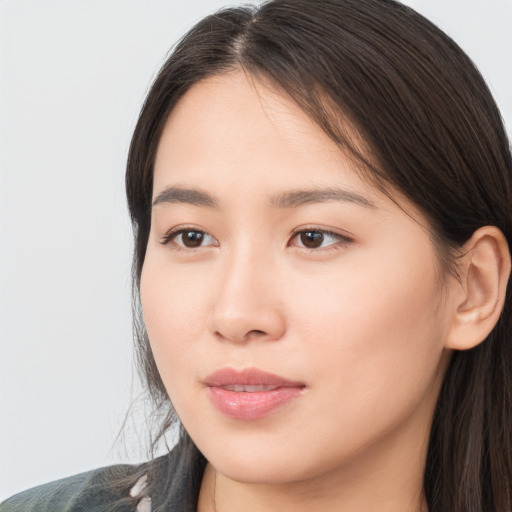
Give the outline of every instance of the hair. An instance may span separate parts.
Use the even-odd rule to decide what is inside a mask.
[[[227,8],[203,19],[181,39],[155,79],[144,104],[130,146],[126,176],[126,189],[135,238],[133,266],[134,320],[138,361],[155,407],[161,416],[153,446],[177,419],[158,372],[143,323],[139,301],[139,284],[150,230],[154,159],[161,134],[170,112],[191,86],[210,76],[241,70],[288,95],[344,150],[348,150],[364,175],[383,191],[397,190],[418,206],[428,220],[433,241],[445,272],[453,272],[457,251],[482,225],[497,225],[512,246],[512,152],[500,114],[487,85],[467,55],[448,36],[418,13],[394,0],[272,0],[257,7],[250,6]],[[439,396],[431,430],[424,479],[424,492],[430,512],[510,512],[512,506],[512,328],[511,291],[509,286],[502,315],[488,338],[474,349],[454,352]],[[354,132],[366,149],[355,142]]]

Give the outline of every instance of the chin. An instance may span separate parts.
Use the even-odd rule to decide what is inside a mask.
[[[229,479],[242,483],[258,484],[262,485],[269,484],[283,484],[307,480],[316,474],[314,461],[308,462],[304,457],[304,450],[296,449],[291,451],[283,449],[272,449],[269,445],[265,448],[256,446],[251,449],[242,449],[231,446],[225,452],[217,446],[212,450],[203,452],[207,459],[218,472]]]
[[[285,484],[303,480],[305,476],[300,477],[300,472],[295,471],[291,472],[290,463],[280,463],[270,457],[268,463],[259,461],[255,462],[246,460],[244,461],[227,461],[220,464],[216,465],[214,460],[212,463],[216,470],[225,477],[237,482],[242,483],[260,485]]]

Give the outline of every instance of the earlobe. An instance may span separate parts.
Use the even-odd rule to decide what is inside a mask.
[[[463,248],[463,255],[459,262],[460,282],[453,291],[453,318],[446,342],[447,348],[458,350],[465,350],[473,348],[486,339],[498,321],[504,305],[506,290],[511,270],[511,257],[507,242],[502,232],[494,226],[485,226],[476,231]]]

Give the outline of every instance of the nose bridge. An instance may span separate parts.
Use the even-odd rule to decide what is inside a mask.
[[[285,322],[280,306],[280,299],[278,291],[277,262],[268,244],[246,239],[241,240],[227,251],[222,259],[218,284],[218,291],[212,313],[212,329],[218,336],[232,341],[243,342],[255,336],[262,337],[266,339],[277,339],[283,335]]]

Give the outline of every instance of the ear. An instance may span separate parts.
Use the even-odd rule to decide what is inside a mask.
[[[462,256],[458,262],[460,281],[455,283],[451,289],[452,297],[453,317],[446,341],[446,347],[455,350],[465,350],[473,348],[485,340],[496,324],[504,306],[507,285],[511,270],[511,257],[507,242],[501,230],[493,226],[486,226],[477,230],[464,246]]]

